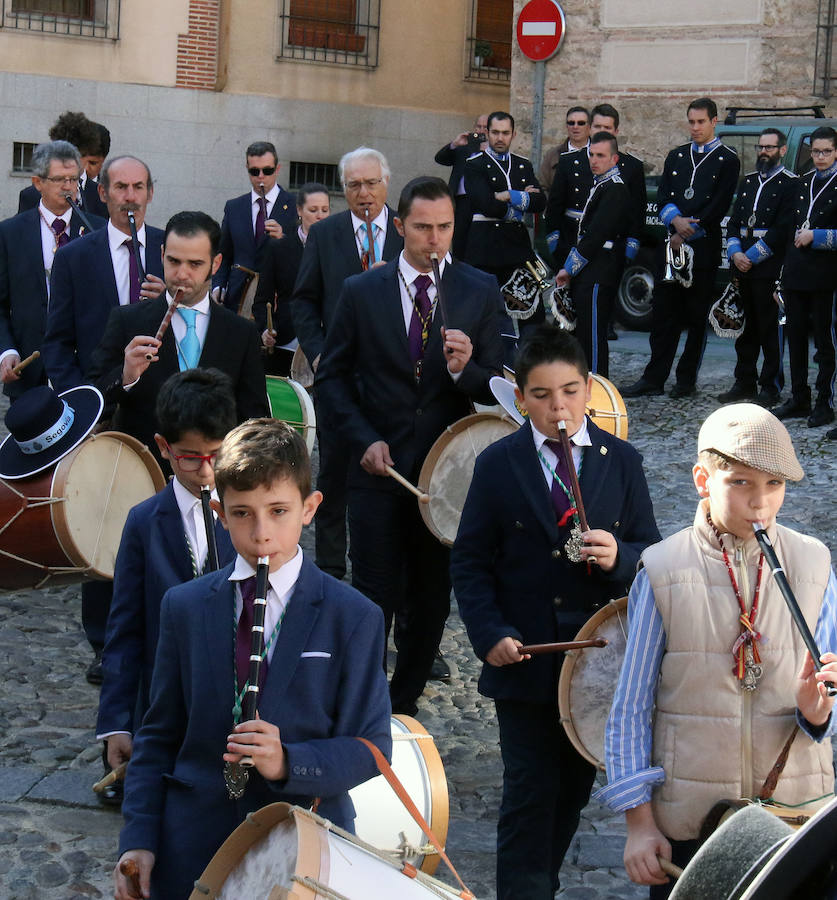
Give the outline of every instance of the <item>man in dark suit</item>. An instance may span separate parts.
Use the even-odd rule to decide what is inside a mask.
[[[388,475],[387,465],[414,482],[432,444],[447,426],[470,412],[470,401],[492,402],[488,381],[502,366],[497,289],[495,280],[447,257],[453,231],[454,209],[448,186],[439,178],[420,177],[409,182],[402,192],[395,224],[404,239],[404,250],[397,260],[346,281],[329,334],[316,383],[321,403],[336,430],[344,452],[350,459],[348,507],[354,586],[384,609],[388,631],[394,612],[403,615],[397,661],[390,688],[394,711],[414,715],[428,676],[449,610],[448,551],[425,528],[414,497]],[[435,286],[429,276],[431,253],[437,253],[447,302],[443,312],[436,308]]]
[[[471,218],[471,210],[464,184],[464,168],[466,160],[473,154],[485,149],[487,137],[487,114],[482,114],[475,119],[472,133],[460,133],[455,139],[441,148],[435,155],[434,159],[437,164],[450,167],[449,187],[455,199],[455,225],[452,249],[453,255],[460,260],[464,258]]]
[[[46,322],[49,278],[56,252],[85,231],[78,216],[71,208],[65,195],[74,193],[78,182],[81,163],[77,149],[66,141],[54,141],[38,145],[33,154],[33,184],[40,199],[39,205],[0,223],[0,378],[4,385],[3,391],[13,401],[30,387],[47,383],[43,362],[39,359],[29,365],[19,376],[12,370],[21,360],[42,347]],[[98,228],[105,227],[105,220],[92,216],[88,220]]]
[[[147,166],[135,157],[123,156],[108,160],[102,168],[100,190],[110,209],[108,225],[83,241],[74,242],[56,257],[50,280],[50,300],[42,354],[47,374],[55,388],[60,391],[89,382],[89,371],[93,353],[102,336],[110,310],[117,306],[137,302],[144,297],[155,297],[163,290],[161,252],[163,231],[145,224],[146,207],[153,197],[153,183]],[[127,215],[130,210],[134,214],[139,246],[139,266]],[[140,267],[145,270],[146,280],[142,281]]]
[[[339,164],[340,175],[349,209],[311,226],[302,257],[291,306],[293,320],[299,342],[312,367],[316,371],[344,282],[349,276],[361,273],[374,261],[391,260],[401,251],[403,241],[393,222],[394,212],[386,204],[390,170],[385,156],[372,148],[361,147],[344,155]],[[319,455],[318,489],[324,494],[315,522],[316,564],[338,579],[346,573],[346,479],[348,462],[343,444],[336,435],[336,425],[321,408],[316,396]],[[366,215],[373,233],[373,253],[369,252]]]
[[[112,412],[112,426],[138,438],[157,454],[158,449],[153,436],[159,429],[155,413],[158,391],[170,374],[197,366],[217,368],[232,378],[238,421],[269,414],[258,334],[253,323],[210,301],[211,276],[220,264],[220,228],[212,218],[202,212],[180,212],[167,223],[163,249],[163,274],[167,293],[145,303],[112,309],[101,343],[93,354],[89,377],[105,396],[105,416]],[[161,340],[154,337],[176,292],[178,308]]]
[[[246,166],[252,189],[247,193],[226,202],[224,209],[221,244],[222,263],[213,279],[213,297],[234,311],[238,310],[244,288],[245,274],[241,267],[257,272],[260,267],[262,250],[268,237],[279,238],[294,231],[297,223],[296,201],[294,195],[284,190],[277,182],[278,157],[274,144],[264,141],[252,143],[246,150]]]
[[[477,459],[451,557],[451,572],[456,598],[474,650],[484,664],[479,681],[479,692],[495,701],[504,769],[504,786],[497,831],[497,900],[551,900],[559,886],[560,867],[589,796],[596,769],[573,748],[556,714],[558,678],[563,657],[551,654],[532,657],[519,653],[521,645],[572,640],[592,613],[627,593],[642,549],[660,539],[639,454],[629,444],[600,430],[585,414],[591,384],[583,350],[572,334],[544,324],[522,340],[515,367],[519,386],[515,397],[529,418],[517,432],[489,446]],[[582,533],[570,487],[569,466],[558,441],[557,422],[565,422],[572,463],[578,474],[589,530]]]

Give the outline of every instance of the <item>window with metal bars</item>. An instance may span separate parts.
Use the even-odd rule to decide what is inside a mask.
[[[468,60],[466,77],[482,80],[509,81],[511,69],[511,46],[513,26],[513,0],[471,0],[471,26],[467,41]]]
[[[119,39],[120,0],[0,0],[0,27],[8,29],[31,31],[53,34],[100,38]]]
[[[294,190],[309,182],[317,182],[326,186],[330,192],[342,192],[342,186],[339,178],[338,165],[330,163],[319,163],[299,161],[290,161],[289,189]]]
[[[13,141],[12,173],[28,173],[32,171],[32,167],[31,163],[33,151],[37,145],[33,142],[27,142]]]
[[[325,62],[374,68],[378,63],[378,38],[380,23],[380,0],[280,0],[279,24],[280,28],[279,57],[306,61]]]

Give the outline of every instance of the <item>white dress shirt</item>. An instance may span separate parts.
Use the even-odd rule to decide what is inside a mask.
[[[373,226],[377,225],[379,229],[376,235],[374,226],[373,228],[373,236],[375,248],[375,261],[381,261],[386,235],[388,216],[388,209],[385,204],[378,216],[370,222]],[[366,219],[360,219],[352,210],[351,217],[353,230],[355,237],[359,255],[361,258],[364,251],[364,238],[366,223]]]
[[[196,333],[202,352],[208,328],[210,315],[210,298],[208,290],[203,299],[191,307],[198,313],[195,320]],[[178,347],[185,336],[187,330],[185,320],[176,312],[171,318],[171,326],[176,343]],[[166,292],[167,305],[170,305],[172,299],[170,294]]]
[[[540,454],[539,460],[547,485],[550,490],[554,479],[553,471],[557,471],[558,461],[557,457],[550,447],[545,444],[547,437],[537,430],[530,420],[531,428],[536,451]],[[576,472],[580,470],[582,458],[582,448],[586,446],[592,446],[592,442],[589,436],[587,425],[587,416],[585,415],[582,424],[573,436],[569,437]]]
[[[125,240],[130,239],[130,235],[127,235],[120,231],[108,220],[107,229],[109,246],[120,305],[128,305],[130,301],[130,258],[132,251],[124,245]],[[140,256],[142,261],[143,269],[147,271],[146,256],[146,235],[144,222],[137,230],[137,236],[140,247]]]
[[[276,183],[272,188],[265,193],[266,207],[266,212],[265,219],[269,218],[279,193],[279,188]],[[251,212],[253,232],[255,236],[255,231],[256,221],[260,206],[259,202],[261,195],[253,189],[251,189]]]
[[[58,217],[65,222],[65,232],[69,238],[70,232],[70,221],[72,214],[72,208],[68,209],[63,215],[57,216],[46,208],[41,200],[38,207],[40,218],[40,228],[43,258],[47,289],[47,295],[49,299],[49,280],[55,254],[58,248],[57,243],[57,236],[52,227],[53,221]]]
[[[202,572],[208,556],[208,544],[201,499],[196,497],[175,478],[172,483],[175,497],[180,513],[185,535],[189,543],[198,573]],[[217,492],[213,489],[211,496],[213,500],[218,500]],[[212,515],[214,523],[217,517],[213,510]]]

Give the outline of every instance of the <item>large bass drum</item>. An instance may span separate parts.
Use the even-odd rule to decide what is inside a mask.
[[[578,650],[566,652],[559,677],[558,694],[560,721],[569,739],[578,752],[600,770],[604,771],[604,739],[605,727],[624,658],[627,638],[627,596],[612,601],[593,615],[582,627],[574,639],[578,641],[604,637],[608,642],[606,646],[593,652]]]

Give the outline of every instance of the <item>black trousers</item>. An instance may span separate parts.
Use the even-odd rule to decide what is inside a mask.
[[[716,268],[694,270],[692,287],[686,288],[676,282],[656,281],[652,302],[652,322],[650,340],[651,358],[644,371],[644,379],[658,386],[663,386],[670,372],[676,353],[682,328],[688,328],[686,342],[676,369],[676,384],[686,387],[694,387],[705,349],[708,312],[714,300],[714,284]]]
[[[790,289],[784,291],[785,297],[787,321],[787,339],[789,351],[792,393],[795,400],[804,400],[809,396],[808,379],[808,321],[812,319],[815,350],[814,360],[818,367],[816,379],[817,403],[833,407],[835,368],[835,326],[834,322],[835,300],[833,291],[798,291]]]
[[[384,612],[387,636],[395,613],[399,616],[399,635],[397,659],[390,686],[393,711],[415,715],[417,700],[424,690],[450,608],[449,550],[430,533],[420,515],[416,498],[409,492],[350,488],[348,505],[353,586],[379,606]]]
[[[672,849],[672,862],[680,868],[686,867],[699,848],[698,840],[689,840],[677,841],[669,839]],[[676,883],[674,879],[669,878],[668,884],[660,885],[653,885],[649,887],[649,900],[667,900],[674,888]]]
[[[101,654],[104,646],[106,626],[113,594],[113,583],[109,581],[92,581],[81,584],[81,593],[82,624],[89,643],[96,654]]]
[[[784,328],[778,324],[778,307],[773,297],[775,280],[763,278],[738,279],[741,304],[745,315],[745,325],[743,333],[736,339],[735,346],[737,361],[734,373],[736,384],[748,389],[755,388],[757,383],[763,391],[779,394],[784,386],[784,374],[782,368],[782,359],[784,347]],[[760,350],[763,355],[762,371],[757,375],[757,364]]]
[[[315,517],[315,561],[318,568],[341,580],[346,573],[346,554],[347,548],[346,525],[346,486],[349,457],[345,444],[338,439],[336,430],[321,418],[319,404],[316,408],[319,457],[319,469],[316,488],[323,493],[323,498]]]
[[[608,326],[614,304],[616,287],[582,279],[578,281],[574,279],[571,283],[571,295],[575,307],[577,319],[575,334],[584,349],[590,373],[600,374],[605,377],[609,377],[609,352],[607,336]]]
[[[469,197],[465,194],[455,196],[454,231],[452,246],[453,256],[460,260],[464,259],[467,243],[469,229],[472,218],[472,212]]]
[[[587,803],[595,774],[595,768],[577,753],[560,724],[557,705],[497,699],[495,703],[499,728],[501,752],[504,767],[503,790],[497,833],[497,900],[551,900],[559,886],[559,873],[565,855],[577,829],[581,812]]]

